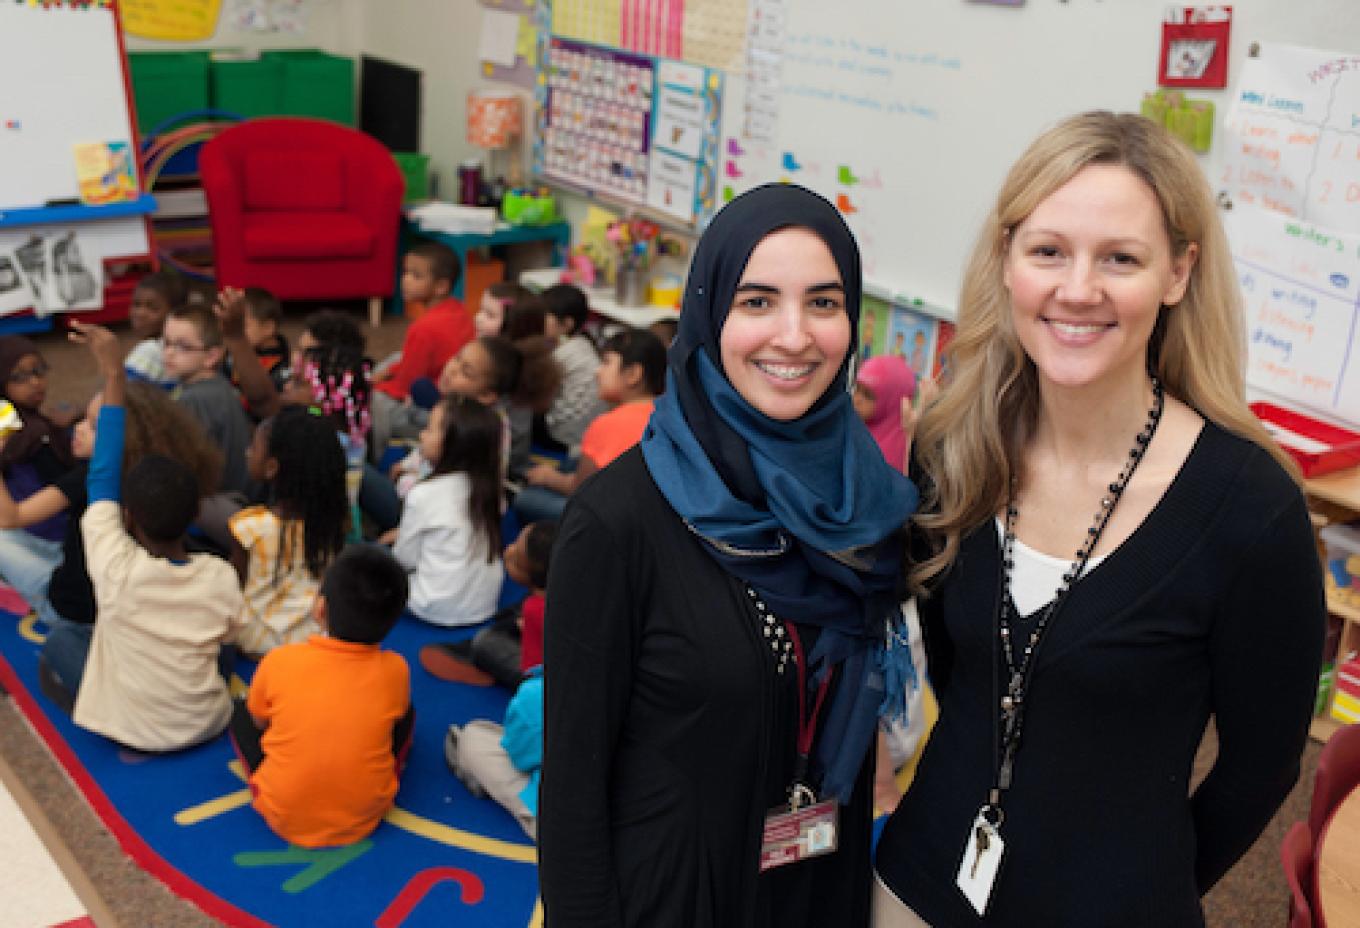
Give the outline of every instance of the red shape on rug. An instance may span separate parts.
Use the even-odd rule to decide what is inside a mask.
[[[460,900],[469,906],[479,904],[484,896],[484,885],[477,876],[463,869],[454,867],[434,867],[419,872],[408,882],[374,923],[375,928],[399,928],[415,907],[435,885],[444,882],[452,882],[458,885]]]
[[[494,679],[489,675],[461,656],[447,644],[436,643],[423,646],[419,652],[419,659],[423,668],[433,676],[441,680],[488,688],[494,684]]]
[[[0,609],[20,617],[27,616],[31,610],[28,604],[14,588],[0,582]]]

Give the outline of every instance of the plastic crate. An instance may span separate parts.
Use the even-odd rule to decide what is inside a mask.
[[[1250,408],[1282,448],[1297,461],[1305,477],[1312,477],[1360,465],[1360,434],[1266,402],[1253,402]]]
[[[355,126],[355,75],[353,59],[329,54],[316,49],[265,50],[260,59],[274,63],[279,69],[281,84],[278,115],[321,117],[348,126]]]
[[[214,108],[229,111],[244,117],[274,116],[282,114],[282,66],[279,61],[263,56],[256,58],[238,57],[229,53],[214,53],[209,65],[209,79],[211,103]]]
[[[405,179],[405,191],[403,202],[409,203],[428,199],[428,176],[429,156],[421,153],[392,152],[392,156],[396,162]]]
[[[182,113],[207,109],[209,101],[209,54],[205,51],[185,51],[181,52],[129,52],[128,61],[139,132],[144,135],[159,124]]]

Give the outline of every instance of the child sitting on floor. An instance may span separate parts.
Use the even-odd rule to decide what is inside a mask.
[[[6,513],[23,525],[59,510],[68,514],[66,533],[62,543],[61,558],[42,581],[45,590],[19,590],[48,629],[41,653],[69,696],[79,689],[96,619],[95,595],[86,567],[81,520],[87,506],[88,462],[94,450],[96,426],[104,398],[97,392],[88,404],[85,417],[75,425],[71,449],[80,463],[54,484],[20,502]],[[123,473],[145,457],[156,453],[184,464],[194,473],[201,495],[216,492],[222,459],[192,415],[172,401],[166,391],[146,381],[133,381],[126,384]],[[6,512],[8,495],[0,493],[0,512]]]
[[[393,804],[413,730],[414,714],[410,699],[409,668],[401,655],[379,647],[402,613],[407,593],[406,575],[390,554],[372,545],[347,548],[327,570],[312,612],[325,633],[272,650],[258,665],[246,702],[236,704],[229,731],[234,748],[248,770],[253,803],[270,828],[284,840],[305,848],[352,843],[370,835]]]
[[[869,429],[890,465],[906,472],[910,434],[903,426],[917,387],[917,376],[904,359],[895,355],[883,355],[866,360],[857,371],[853,399],[854,409]]]
[[[157,455],[142,458],[127,475],[125,489],[121,484],[125,416],[123,405],[125,381],[122,353],[115,336],[105,328],[73,322],[72,339],[88,343],[106,380],[88,483],[89,504],[81,520],[87,564],[99,611],[73,715],[76,724],[134,749],[167,752],[211,740],[224,729],[232,711],[226,681],[219,671],[220,648],[234,639],[242,604],[239,583],[229,564],[211,555],[187,555],[183,536],[199,507],[199,489],[192,471],[179,462]]]
[[[532,415],[547,408],[560,381],[560,369],[552,356],[551,344],[544,338],[531,338],[512,343],[505,338],[483,336],[469,343],[445,365],[438,382],[439,394],[462,396],[496,409],[503,419],[502,460],[508,480],[517,481],[529,465]],[[390,474],[396,485],[396,494],[404,498],[411,486],[428,475],[430,466],[417,449],[393,467]]]
[[[462,626],[481,622],[493,614],[503,577],[500,553],[502,419],[495,410],[462,395],[450,394],[440,402],[420,437],[420,452],[432,466],[432,474],[412,487],[406,498],[393,549],[396,559],[411,573],[410,612],[425,621],[441,626]]]
[[[268,373],[271,381],[277,390],[282,390],[290,377],[290,351],[288,342],[281,332],[282,308],[279,300],[267,289],[249,286],[244,292],[245,306],[244,333],[260,366]],[[232,381],[235,386],[237,381],[234,375]]]
[[[602,361],[594,344],[583,329],[589,313],[588,301],[582,290],[570,284],[558,284],[542,292],[541,298],[545,313],[545,334],[556,341],[554,356],[562,369],[563,377],[560,389],[544,419],[548,434],[542,443],[548,447],[553,441],[570,454],[576,453],[586,428],[605,409],[596,392],[595,374]]]
[[[512,307],[518,302],[531,295],[529,290],[517,283],[506,281],[498,281],[489,285],[483,292],[474,320],[477,337],[504,336],[506,323]]]
[[[145,275],[137,284],[131,299],[128,318],[133,332],[139,340],[127,355],[124,363],[129,379],[146,381],[167,389],[173,388],[174,379],[168,375],[164,366],[161,340],[165,322],[171,311],[187,302],[187,289],[182,278],[170,271],[157,271]]]
[[[524,569],[533,593],[524,603],[522,660],[525,674],[507,708],[504,727],[488,720],[475,720],[462,727],[451,725],[446,736],[445,756],[450,768],[475,796],[489,795],[514,816],[530,837],[536,839],[536,821],[543,738],[542,622],[549,558],[556,535],[556,522],[540,522],[526,528],[506,553],[507,571]],[[524,542],[522,550],[516,550],[520,541]]]
[[[557,534],[557,521],[540,521],[525,527],[504,551],[505,572],[509,579],[529,589],[529,594],[521,603],[498,611],[489,625],[469,640],[436,643],[421,650],[421,664],[435,677],[453,682],[470,682],[469,665],[512,692],[517,689],[528,671],[542,662],[543,646],[544,591],[546,586],[548,559]]]
[[[296,405],[259,424],[247,456],[251,478],[269,485],[273,503],[241,509],[227,521],[233,539],[231,561],[242,581],[246,620],[236,642],[240,650],[256,657],[282,644],[305,640],[320,630],[311,613],[323,573],[344,546],[350,507],[346,492],[346,462],[332,422]]]
[[[461,263],[452,248],[437,242],[423,241],[416,244],[403,258],[401,288],[403,299],[414,309],[426,307],[407,329],[400,356],[375,385],[373,400],[374,456],[379,461],[390,439],[414,437],[428,420],[429,411],[411,403],[411,386],[422,377],[434,383],[446,362],[476,336],[473,315],[451,292],[461,273]]]
[[[196,416],[225,458],[221,489],[229,493],[246,493],[249,485],[245,456],[251,437],[251,425],[236,391],[220,371],[225,354],[221,330],[212,309],[201,304],[174,308],[165,322],[163,343],[165,367],[168,375],[178,383],[173,397]]]
[[[598,397],[611,409],[591,422],[582,439],[580,459],[574,471],[566,473],[553,464],[541,463],[529,469],[524,477],[528,485],[515,497],[514,508],[522,523],[559,518],[566,505],[566,498],[588,478],[638,442],[650,418],[655,399],[665,388],[666,352],[660,340],[647,329],[624,329],[607,340],[602,350],[603,359],[596,374]]]

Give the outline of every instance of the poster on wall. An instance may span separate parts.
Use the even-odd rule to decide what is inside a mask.
[[[27,281],[16,255],[8,251],[0,251],[0,316],[29,309],[35,305],[36,298]]]
[[[1177,87],[1222,88],[1226,86],[1232,11],[1232,6],[1181,7],[1173,6],[1168,9],[1163,24],[1158,83],[1163,86]]]
[[[913,372],[919,375],[928,371],[932,356],[936,320],[932,317],[903,306],[894,306],[889,319],[889,327],[883,353],[901,358],[910,366]]]
[[[24,242],[13,250],[13,254],[32,300],[28,305],[39,315],[55,312],[100,308],[102,304],[102,259],[75,229],[61,229],[54,232],[29,233]]]
[[[121,0],[119,7],[121,22],[126,33],[141,38],[171,42],[190,42],[210,39],[216,33],[222,0]]]
[[[1248,385],[1360,428],[1360,357],[1355,357],[1356,334],[1360,329],[1360,230],[1349,232],[1330,229],[1263,209],[1238,206],[1223,214],[1246,311],[1248,352],[1247,377]]]
[[[548,41],[536,102],[535,172],[542,177],[602,194],[616,200],[649,207],[686,224],[705,219],[714,209],[722,75],[715,70],[556,37]]]
[[[1360,59],[1354,54],[1262,43],[1259,55],[1245,60],[1225,123],[1224,154],[1219,180],[1234,204],[1257,206],[1340,230],[1360,231],[1360,137],[1355,133],[1360,112]]]

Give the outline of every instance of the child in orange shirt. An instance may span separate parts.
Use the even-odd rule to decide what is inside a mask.
[[[665,388],[666,350],[658,337],[646,329],[626,329],[608,339],[601,350],[602,359],[596,375],[599,397],[612,408],[588,425],[582,439],[580,460],[573,472],[564,472],[553,464],[541,463],[529,469],[525,476],[527,485],[514,499],[514,509],[522,524],[561,517],[568,496],[588,478],[638,442],[651,415],[654,400]]]
[[[380,649],[380,643],[401,615],[407,596],[406,573],[389,553],[372,545],[347,548],[327,570],[312,615],[328,633],[274,649],[259,664],[246,702],[236,704],[230,725],[231,742],[248,770],[254,806],[273,831],[285,840],[307,848],[353,843],[371,834],[392,805],[413,730],[414,714],[410,701],[409,668],[401,655]]]

